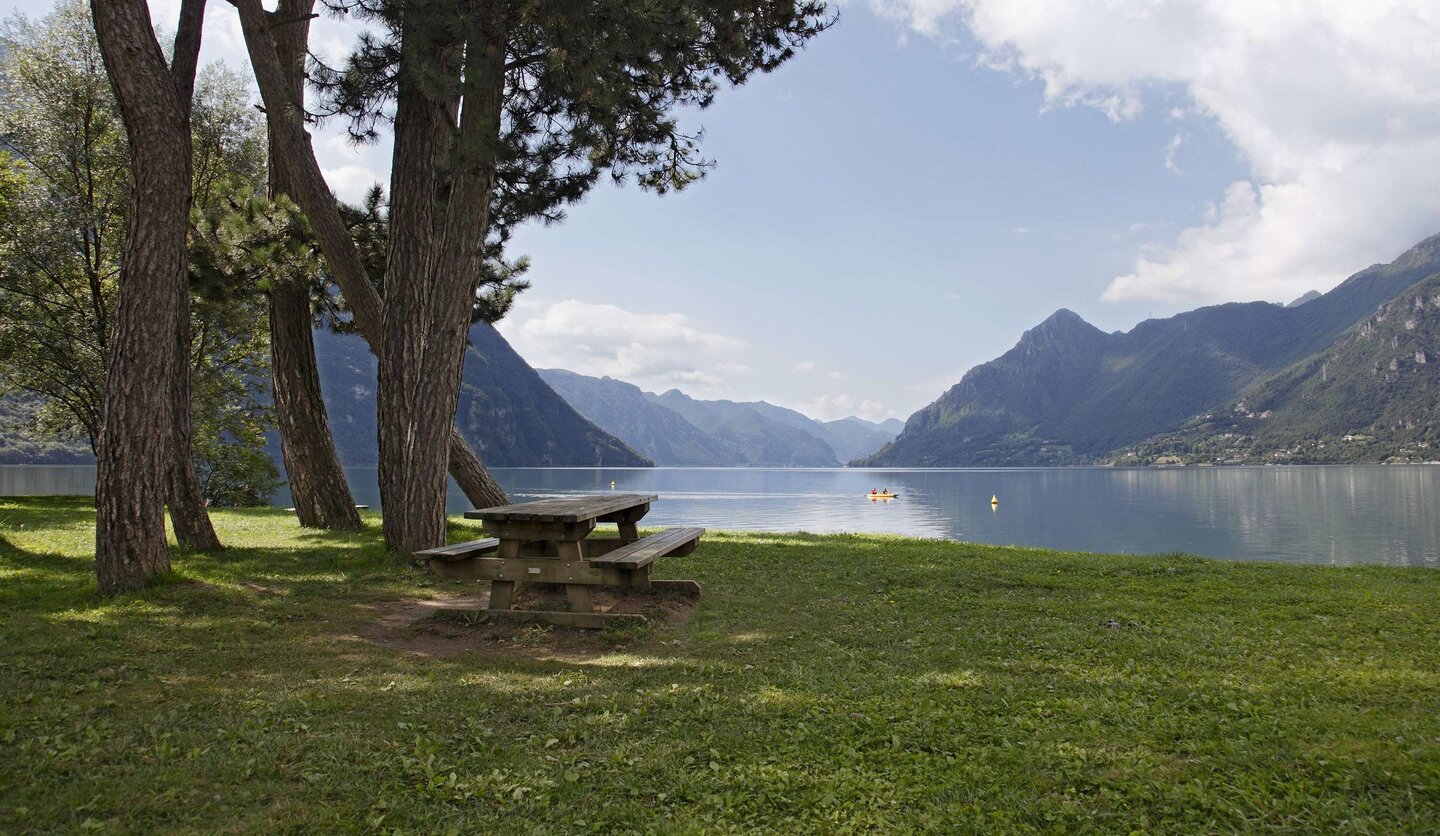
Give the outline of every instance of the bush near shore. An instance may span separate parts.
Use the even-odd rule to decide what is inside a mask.
[[[695,607],[640,628],[586,633],[537,627],[501,628],[465,614],[423,615],[429,602],[481,591],[398,565],[383,553],[376,527],[354,536],[300,530],[282,511],[215,510],[215,522],[230,550],[211,555],[177,555],[175,576],[154,589],[108,601],[97,596],[91,568],[93,512],[82,499],[0,499],[0,832],[115,830],[585,832],[844,831],[1429,831],[1440,816],[1440,571],[1369,567],[1344,569],[1221,562],[1182,556],[1097,556],[886,537],[711,533],[693,556],[658,563],[658,575],[699,579],[706,591]]]

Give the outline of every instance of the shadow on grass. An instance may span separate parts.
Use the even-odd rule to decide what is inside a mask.
[[[94,520],[94,502],[92,498],[71,496],[49,497],[28,496],[24,497],[0,497],[0,530],[9,525],[21,525],[33,528],[40,528],[69,526]]]

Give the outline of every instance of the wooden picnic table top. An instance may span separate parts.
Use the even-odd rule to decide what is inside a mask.
[[[658,495],[610,493],[606,494],[547,499],[523,503],[465,511],[465,518],[509,522],[529,521],[559,523],[578,523],[594,520],[599,517],[627,510],[651,503],[658,499]]]

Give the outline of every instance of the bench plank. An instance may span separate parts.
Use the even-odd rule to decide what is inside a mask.
[[[481,539],[457,543],[416,552],[416,556],[441,561],[456,561],[468,559],[493,552],[498,549],[500,542],[498,538],[484,538]]]
[[[590,558],[590,563],[626,569],[637,569],[648,565],[660,557],[680,553],[690,553],[705,532],[705,528],[668,528],[598,556]]]

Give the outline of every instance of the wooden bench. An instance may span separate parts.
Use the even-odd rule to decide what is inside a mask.
[[[588,559],[591,564],[630,570],[641,568],[664,556],[682,556],[693,552],[705,532],[705,528],[687,527],[683,528],[669,528]]]
[[[495,552],[499,546],[500,542],[499,538],[483,538],[420,551],[415,553],[417,558],[446,562],[452,562],[464,560]]]

